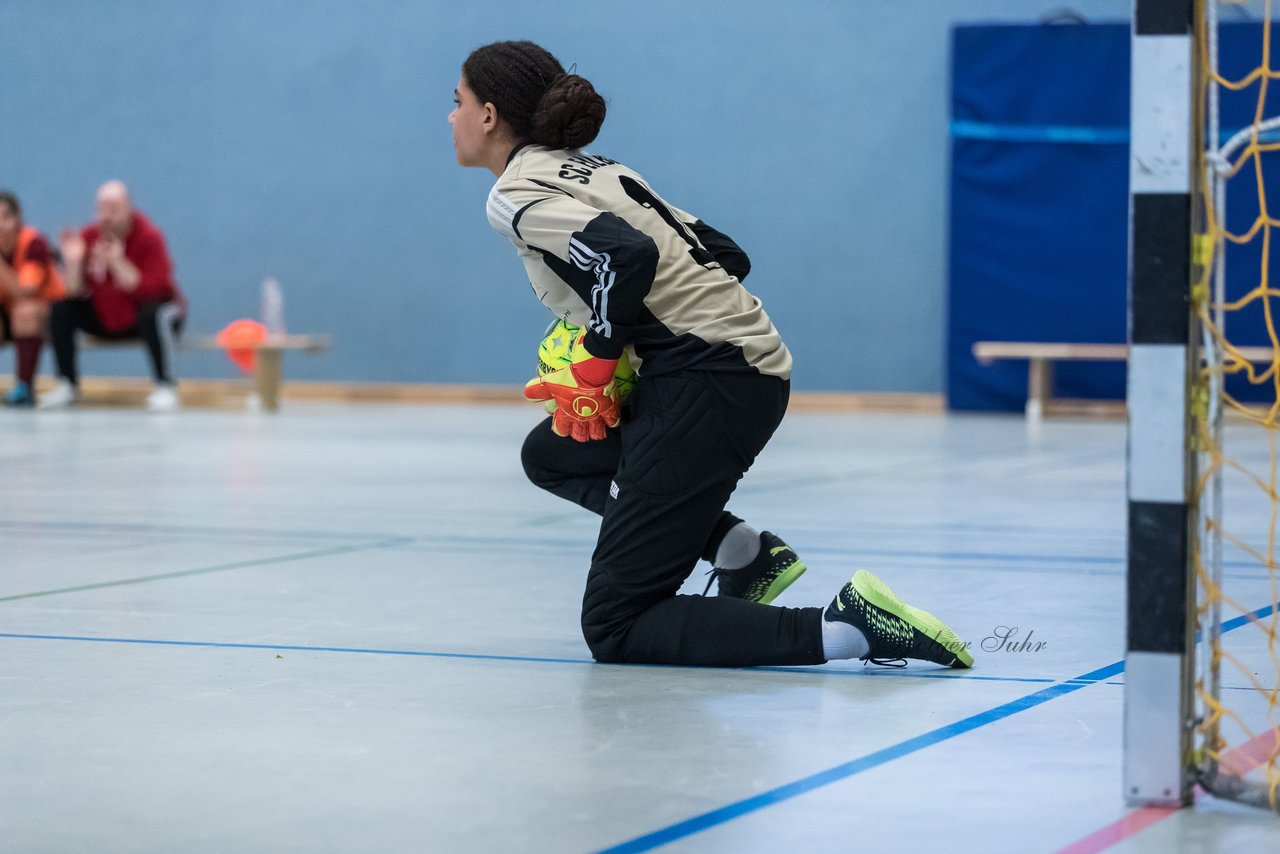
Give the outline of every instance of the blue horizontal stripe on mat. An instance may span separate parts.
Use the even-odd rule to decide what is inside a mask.
[[[950,136],[955,139],[966,139],[1011,142],[1087,144],[1106,145],[1127,145],[1131,139],[1128,126],[1089,126],[1014,124],[958,120],[950,123]],[[1280,131],[1270,130],[1259,135],[1260,141],[1269,143],[1280,141]],[[1243,128],[1220,129],[1219,144],[1223,144]]]
[[[950,126],[950,133],[953,138],[1001,141],[1119,145],[1129,143],[1129,127],[1105,127],[1042,125],[1026,125],[965,121],[953,121]]]

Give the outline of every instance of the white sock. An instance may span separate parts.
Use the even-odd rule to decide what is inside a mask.
[[[718,568],[734,570],[745,567],[758,556],[761,544],[759,531],[741,521],[727,532],[718,548],[713,566]]]
[[[854,626],[841,620],[829,621],[825,619],[821,620],[824,656],[827,660],[850,659],[859,659],[869,654],[869,644],[864,634]]]

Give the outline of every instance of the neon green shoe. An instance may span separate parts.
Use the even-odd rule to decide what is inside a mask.
[[[961,641],[951,628],[931,614],[903,603],[883,581],[866,570],[858,570],[850,581],[839,592],[823,614],[826,621],[845,621],[864,633],[871,650],[862,660],[889,666],[905,666],[905,659],[923,660],[955,668],[972,668],[974,661],[967,644]]]
[[[712,568],[704,596],[708,593],[712,584],[718,580],[718,595],[744,599],[762,604],[769,604],[805,572],[807,567],[787,544],[774,534],[767,531],[760,534],[761,544],[759,554],[751,563],[742,568],[733,570],[720,568]]]

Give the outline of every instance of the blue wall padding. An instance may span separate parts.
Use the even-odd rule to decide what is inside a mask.
[[[970,26],[953,30],[953,59],[947,394],[953,409],[1015,410],[1025,403],[1027,368],[1025,361],[978,366],[970,351],[977,340],[1124,342],[1126,338],[1129,66],[1129,26],[1108,24],[1076,26]],[[1121,363],[1061,363],[1056,370],[1055,394],[1062,397],[1123,398],[1125,369]],[[1222,73],[1229,79],[1244,78],[1261,58],[1262,28],[1255,23],[1224,24],[1221,35]],[[1229,183],[1227,224],[1233,232],[1246,232],[1260,209],[1251,163]],[[1262,240],[1228,248],[1227,297],[1243,295],[1260,280]],[[1261,301],[1228,317],[1228,337],[1238,344],[1268,343]],[[1258,86],[1222,95],[1221,122],[1226,135],[1250,122],[1257,107]],[[1275,398],[1270,384],[1254,390],[1241,381],[1231,381],[1227,390],[1247,400]],[[1280,186],[1280,155],[1270,154],[1263,171],[1268,188]],[[1264,116],[1277,115],[1280,96],[1271,91]],[[1280,191],[1268,205],[1273,216],[1280,214]],[[1280,276],[1273,251],[1270,277]]]
[[[970,351],[977,340],[1120,342],[1125,340],[1127,199],[1129,30],[1127,24],[1071,26],[963,26],[954,30],[953,55],[947,396],[954,409],[1019,410],[1026,400],[1027,366],[1024,361],[978,366]],[[1069,397],[1123,397],[1124,365],[1063,363],[1056,368],[1056,394]]]

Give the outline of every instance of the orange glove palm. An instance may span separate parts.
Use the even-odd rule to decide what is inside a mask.
[[[608,428],[617,427],[620,421],[619,405],[615,382],[612,378],[617,360],[598,359],[587,353],[580,337],[575,343],[571,365],[530,380],[525,386],[524,393],[527,399],[546,401],[554,405],[552,428],[557,435],[570,437],[579,442],[604,439]]]

